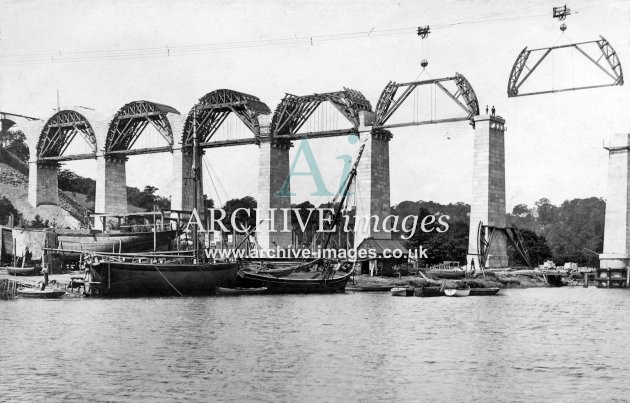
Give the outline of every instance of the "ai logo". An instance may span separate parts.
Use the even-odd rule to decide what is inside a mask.
[[[316,188],[315,192],[311,193],[311,196],[334,196],[334,194],[327,189],[310,145],[308,139],[301,139],[296,155],[292,163],[287,177],[282,188],[273,195],[277,197],[286,197],[295,196],[295,193],[289,191],[290,180],[292,176],[308,176],[312,177]],[[350,172],[352,165],[352,156],[345,154],[335,158],[343,162],[343,171],[341,176],[341,180],[339,184],[339,192],[343,192],[342,188]],[[308,167],[308,171],[297,171],[297,165],[302,155],[305,160]],[[356,144],[358,141],[358,137],[350,134],[347,138],[350,144]]]

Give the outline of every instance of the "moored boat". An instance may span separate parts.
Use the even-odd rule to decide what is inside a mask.
[[[465,270],[462,269],[458,261],[444,261],[443,263],[433,266],[428,269],[426,273],[433,276],[440,278],[449,279],[459,279],[465,277]]]
[[[460,286],[456,288],[450,288],[444,289],[444,293],[446,296],[453,297],[462,297],[469,296],[471,288],[467,285],[463,285],[465,286]]]
[[[38,273],[40,269],[39,267],[14,267],[8,266],[10,267],[6,267],[7,273],[10,275],[15,275],[13,276],[22,275],[34,275]]]
[[[300,272],[294,272],[290,274],[281,276],[275,276],[271,274],[255,272],[247,270],[240,270],[239,275],[245,282],[267,288],[270,293],[328,293],[343,292],[349,279],[352,274],[351,271],[346,273],[336,270],[331,270]]]
[[[434,297],[443,296],[445,295],[442,286],[430,286],[424,285],[420,287],[416,287],[414,291],[414,295],[418,297]]]
[[[498,293],[500,289],[495,287],[490,287],[492,288],[472,288],[471,287],[469,296],[481,296],[494,295]]]
[[[189,263],[186,258],[176,259],[164,259],[138,258],[131,261],[118,260],[114,257],[107,257],[101,260],[92,258],[88,263],[90,269],[87,281],[89,294],[93,295],[112,296],[178,296],[214,295],[216,287],[231,287],[235,285],[238,268],[237,262],[207,263]]]
[[[407,296],[407,288],[405,287],[394,287],[390,289],[392,297],[393,296]]]
[[[41,299],[51,299],[60,298],[66,294],[65,290],[53,289],[44,289],[44,290],[33,288],[21,288],[17,290],[17,295],[22,298]]]

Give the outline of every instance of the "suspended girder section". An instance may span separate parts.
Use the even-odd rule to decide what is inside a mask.
[[[45,124],[40,134],[37,146],[37,161],[60,161],[64,160],[93,158],[96,156],[97,148],[96,136],[90,123],[83,115],[73,110],[63,110],[54,114]],[[78,133],[80,134],[88,144],[92,152],[89,154],[82,154],[78,156],[64,156],[65,152]]]
[[[144,130],[150,125],[155,128],[168,144],[167,149],[172,149],[173,141],[173,135],[171,125],[167,118],[168,113],[180,114],[177,110],[169,106],[148,101],[141,100],[132,102],[125,105],[117,112],[110,124],[106,139],[105,154],[113,154],[124,153],[129,154],[129,152]],[[144,153],[157,152],[161,152],[164,147],[156,147],[155,149],[151,148],[144,149]]]
[[[458,72],[452,77],[441,78],[404,83],[398,83],[390,81],[384,89],[377,103],[375,115],[375,126],[378,128],[387,128],[450,122],[471,120],[474,116],[479,115],[479,107],[476,95],[472,87],[466,78]],[[464,111],[466,117],[457,117],[400,123],[396,124],[386,124],[417,87],[434,85],[442,91],[457,105]],[[456,92],[452,92],[442,84],[450,81],[454,82],[457,88]]]
[[[512,97],[569,91],[584,89],[623,85],[624,83],[622,67],[616,52],[605,38],[600,36],[601,39],[597,40],[528,50],[526,47],[521,51],[515,62],[511,71],[508,83],[508,97]],[[564,48],[575,48],[579,53],[605,73],[612,80],[608,83],[564,88],[522,93],[519,89],[548,56],[552,51]],[[596,44],[602,54],[596,59],[584,51],[583,47],[590,44]]]
[[[207,148],[211,146],[213,137],[231,112],[253,133],[251,140],[246,141],[247,144],[259,144],[260,130],[259,115],[269,115],[271,112],[267,105],[255,96],[227,89],[219,89],[211,92],[202,97],[189,113],[186,121],[182,140],[182,144],[187,147],[192,146],[193,126],[193,110],[195,110],[197,136],[202,147]],[[234,141],[241,145],[240,139]],[[225,144],[230,141],[220,141]]]
[[[302,134],[297,134],[300,129],[313,114],[318,107],[323,103],[327,101],[331,103],[351,124],[353,128],[352,131],[356,131],[359,125],[359,115],[361,111],[372,111],[370,102],[365,98],[361,92],[344,87],[343,91],[334,92],[301,96],[286,94],[276,109],[271,124],[271,135],[277,138],[281,137],[287,139],[309,137],[307,138],[326,137],[347,134],[349,130],[343,130],[325,131]]]

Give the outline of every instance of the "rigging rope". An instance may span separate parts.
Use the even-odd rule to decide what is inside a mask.
[[[209,179],[214,190],[217,198],[221,206],[223,206],[223,202],[222,202],[219,194],[212,178],[212,175],[205,160],[202,160],[208,174]]]
[[[167,279],[162,273],[156,265],[153,265],[154,267],[158,272],[171,287],[182,297],[183,297],[183,294]]]

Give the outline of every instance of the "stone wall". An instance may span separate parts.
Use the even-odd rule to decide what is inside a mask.
[[[630,182],[630,162],[628,146],[630,146],[630,134],[617,134],[613,139],[610,145],[607,188],[603,253],[600,256],[600,268],[623,268],[630,264]]]
[[[28,199],[30,204],[34,207],[41,205],[59,205],[58,178],[59,163],[45,163],[29,162],[29,186]]]
[[[97,159],[97,170],[95,200],[95,213],[122,214],[127,213],[126,165],[126,158],[121,158],[105,157],[99,156]],[[94,227],[101,229],[102,225],[98,219]]]
[[[391,239],[391,232],[382,230],[382,223],[385,217],[390,214],[390,180],[389,157],[389,142],[393,136],[387,131],[372,132],[369,128],[373,117],[371,113],[363,113],[361,117],[362,123],[361,128],[361,140],[365,142],[365,147],[357,168],[356,187],[356,222],[354,242],[354,247],[357,248],[365,238],[372,237],[378,239]],[[370,217],[378,217],[378,229],[374,231],[374,220],[370,221],[369,225],[364,225]]]
[[[484,115],[475,117],[475,133],[473,157],[473,171],[471,208],[470,219],[468,267],[474,260],[476,268],[479,266],[478,255],[478,226],[480,222],[484,225],[501,229],[506,228],[505,170],[505,150],[504,139],[505,121],[501,117]],[[488,258],[485,264],[486,267],[507,267],[508,263],[507,250],[507,241],[504,231],[496,231],[491,241]],[[486,231],[487,237],[490,231]]]

